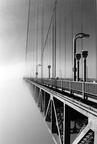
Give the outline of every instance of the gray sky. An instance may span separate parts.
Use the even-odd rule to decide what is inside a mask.
[[[27,20],[28,5],[28,1],[26,0],[0,0],[0,66],[12,64],[15,64],[24,62],[25,58],[25,54],[26,38]]]

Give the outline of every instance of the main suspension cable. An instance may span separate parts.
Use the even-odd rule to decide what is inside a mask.
[[[54,13],[56,9],[57,0],[56,0],[55,5],[53,11],[53,12],[49,26],[48,30],[44,44],[43,49],[41,56],[41,60],[42,62],[43,55],[46,45],[49,34],[52,22],[53,21]]]
[[[27,55],[28,43],[29,31],[29,27],[30,15],[30,8],[31,0],[29,0],[28,13],[27,28],[27,33],[26,42],[26,46],[25,59],[25,72],[26,70],[27,59]]]

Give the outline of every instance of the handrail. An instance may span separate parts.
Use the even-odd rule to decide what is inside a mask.
[[[73,81],[70,79],[57,79],[59,78],[54,79],[50,79],[44,78],[45,79],[37,78],[38,79],[34,78],[30,78],[30,80],[34,80],[33,81],[43,85],[45,85],[56,88],[56,89],[67,90],[71,92],[72,91],[74,93],[80,93],[82,96],[83,90],[83,81]],[[91,82],[84,82],[84,93],[87,97],[91,97],[92,98],[97,99],[97,83]]]

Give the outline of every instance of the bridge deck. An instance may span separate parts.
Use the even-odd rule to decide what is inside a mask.
[[[51,131],[53,137],[56,143],[57,144],[67,144],[65,143],[72,144],[83,144],[81,143],[86,144],[86,140],[88,142],[87,144],[91,142],[91,144],[96,144],[97,140],[96,132],[97,130],[97,114],[96,101],[94,102],[89,100],[89,98],[83,99],[83,97],[80,97],[78,93],[79,92],[73,91],[72,91],[69,89],[65,89],[66,84],[65,86],[64,84],[64,90],[62,84],[63,85],[62,81],[56,80],[57,81],[44,80],[44,82],[40,83],[41,80],[39,79],[26,79],[31,85],[32,86],[35,93],[35,100],[38,105],[48,127],[49,131]],[[69,82],[69,85],[73,84],[71,83],[73,82]],[[92,95],[87,95],[85,96],[89,97]],[[92,97],[96,100],[95,96]],[[88,137],[91,139],[90,140],[86,138]],[[60,84],[62,87],[63,88],[60,88]],[[49,83],[46,82],[49,81]],[[73,83],[74,84],[77,82]],[[53,87],[52,85],[53,82]],[[59,87],[58,85],[59,83]],[[68,130],[69,128],[69,132]]]

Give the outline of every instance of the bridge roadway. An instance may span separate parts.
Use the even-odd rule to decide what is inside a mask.
[[[34,94],[34,98],[43,116],[49,131],[51,134],[56,144],[97,144],[97,105],[96,90],[97,84],[95,83],[91,83],[75,82],[66,80],[62,81],[58,80],[42,79],[38,79],[26,78],[26,81],[30,83]]]

